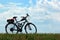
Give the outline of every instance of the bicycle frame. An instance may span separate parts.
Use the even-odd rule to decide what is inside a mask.
[[[18,27],[19,29],[23,30],[22,29],[27,23],[28,25],[28,20],[26,19],[22,20],[22,19],[19,21],[17,21],[17,18],[16,20],[16,24],[19,24],[17,23],[21,24],[21,23],[18,23],[22,21],[21,20],[25,22],[22,22],[22,23],[21,28],[19,28],[19,25]]]

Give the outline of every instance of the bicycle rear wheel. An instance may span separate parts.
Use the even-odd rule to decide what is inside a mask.
[[[25,27],[25,32],[28,34],[36,34],[37,32],[37,30],[36,26],[32,23],[28,23]]]
[[[17,25],[13,23],[9,24],[8,23],[5,27],[5,30],[7,34],[17,34]]]

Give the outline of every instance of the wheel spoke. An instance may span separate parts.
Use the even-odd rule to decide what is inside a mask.
[[[26,31],[25,29],[26,33],[30,34],[31,33],[32,34],[37,32],[37,29],[35,25],[31,23],[32,24],[30,24],[26,26]]]
[[[7,24],[6,29],[5,27],[6,33],[11,34],[16,34],[17,33],[17,29],[16,25],[12,24]],[[16,29],[16,30],[15,31],[15,29]]]

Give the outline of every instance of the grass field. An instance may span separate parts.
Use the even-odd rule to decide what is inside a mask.
[[[0,34],[0,40],[60,40],[60,34]]]

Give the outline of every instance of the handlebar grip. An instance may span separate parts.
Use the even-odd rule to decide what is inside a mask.
[[[29,14],[26,15],[29,16]]]

